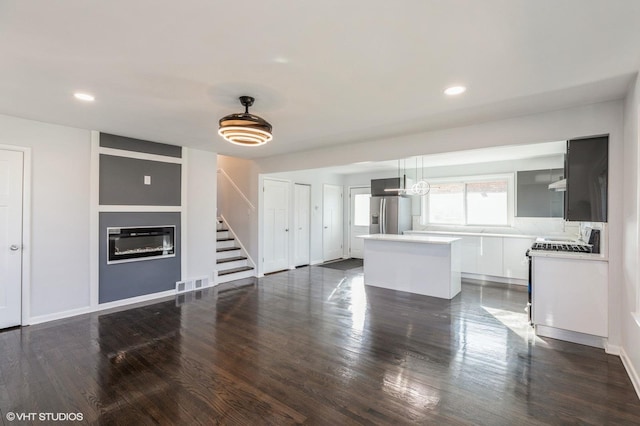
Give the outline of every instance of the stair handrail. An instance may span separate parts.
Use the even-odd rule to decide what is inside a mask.
[[[221,168],[217,168],[217,172],[222,174],[228,181],[231,185],[242,198],[249,207],[254,211],[257,209],[255,207],[251,202],[245,195],[242,191],[235,183],[231,177]]]

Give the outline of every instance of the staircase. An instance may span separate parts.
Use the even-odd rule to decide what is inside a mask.
[[[252,264],[245,251],[239,243],[223,218],[218,218],[217,223],[217,236],[216,283],[218,284],[250,277],[256,277],[255,266]]]

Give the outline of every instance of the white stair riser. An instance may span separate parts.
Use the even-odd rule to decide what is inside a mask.
[[[217,241],[216,247],[219,248],[235,247],[235,240],[231,240],[227,241]]]
[[[216,234],[217,238],[226,238],[231,237],[229,231],[217,231]]]
[[[235,257],[243,255],[241,250],[239,249],[237,250],[232,251],[218,252],[217,255],[217,259],[223,259],[231,257]]]
[[[246,271],[220,276],[217,277],[217,282],[218,284],[241,279],[245,278],[254,277],[255,275],[255,270],[248,270],[250,271]]]
[[[239,260],[231,262],[227,262],[219,264],[217,264],[217,269],[220,273],[221,272],[227,269],[231,269],[237,267],[248,266],[248,263],[246,259],[242,260]]]

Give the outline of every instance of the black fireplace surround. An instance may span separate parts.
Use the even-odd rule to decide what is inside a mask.
[[[107,263],[110,264],[162,258],[171,257],[175,257],[175,226],[153,226],[149,227],[107,227],[108,241],[108,256]]]

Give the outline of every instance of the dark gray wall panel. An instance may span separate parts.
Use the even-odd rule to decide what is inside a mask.
[[[101,147],[118,149],[167,156],[181,158],[182,156],[182,149],[180,146],[170,145],[153,142],[121,136],[104,133],[100,133],[100,145]]]
[[[181,240],[180,213],[176,212],[101,212],[99,218],[99,304],[174,289],[175,283],[181,279]],[[153,259],[114,264],[107,264],[107,227],[114,226],[160,226],[162,225],[176,225],[176,231],[175,238],[176,256],[171,258]]]
[[[177,164],[106,155],[102,154],[100,158],[99,195],[101,205],[143,205],[166,206],[181,206],[181,165]],[[144,176],[151,176],[151,185],[144,185]]]
[[[516,195],[517,203],[516,217],[563,217],[564,205],[564,192],[558,192],[548,189],[548,185],[559,180],[564,176],[564,169],[546,169],[542,170],[517,171],[517,182]]]

